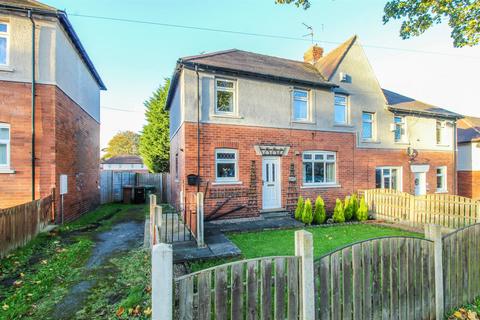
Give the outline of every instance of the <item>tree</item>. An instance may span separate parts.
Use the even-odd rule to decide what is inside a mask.
[[[275,0],[275,3],[280,4],[289,4],[293,3],[294,4],[298,7],[301,7],[306,10],[307,9],[310,7],[310,0]]]
[[[146,112],[146,117],[147,123],[143,128],[140,140],[139,150],[145,164],[151,172],[169,172],[169,153],[170,149],[169,136],[169,113],[166,109],[166,103],[168,92],[170,85],[170,79],[165,79],[164,85],[163,83],[144,104],[147,109]]]
[[[448,25],[452,28],[451,35],[455,47],[474,46],[480,44],[480,0],[390,0],[385,5],[384,10],[383,23],[385,24],[392,20],[403,20],[400,30],[400,38],[406,39],[423,34],[427,30],[435,24],[438,24],[448,20]],[[278,4],[293,4],[304,9],[310,8],[310,0],[274,0]]]
[[[295,219],[300,221],[301,220],[304,209],[304,200],[302,196],[300,196],[297,201],[297,205],[295,210],[295,214],[294,215]]]
[[[480,41],[480,0],[392,0],[385,4],[383,22],[388,23],[391,19],[398,20],[403,20],[400,30],[400,35],[402,39],[407,39],[413,36],[418,36],[422,34],[433,25],[448,20],[448,25],[452,28],[451,37],[453,38],[455,47],[471,46],[478,45]]]
[[[310,198],[305,201],[304,209],[302,215],[302,222],[310,226],[313,220],[312,205]]]
[[[316,224],[322,224],[325,222],[326,218],[326,212],[324,202],[320,195],[316,198],[315,205],[313,220]]]
[[[130,131],[120,131],[108,142],[108,146],[103,150],[106,152],[102,159],[108,159],[115,156],[128,155],[139,155],[139,141],[140,137],[137,133]]]
[[[336,199],[336,205],[334,209],[333,217],[333,221],[337,223],[341,223],[345,222],[344,210],[343,203],[340,199]]]

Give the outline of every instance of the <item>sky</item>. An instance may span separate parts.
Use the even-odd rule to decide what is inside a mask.
[[[234,48],[291,59],[302,60],[304,51],[311,45],[304,23],[313,27],[315,41],[327,52],[353,35],[357,34],[382,87],[463,114],[480,117],[480,102],[476,95],[479,89],[480,57],[480,47],[454,48],[447,23],[437,25],[419,37],[403,41],[399,36],[400,21],[382,24],[383,8],[387,0],[313,0],[310,9],[304,10],[293,5],[277,5],[272,0],[82,0],[42,0],[47,4],[66,11],[83,44],[109,90],[101,92],[101,147],[105,147],[112,136],[122,130],[141,131],[145,121],[143,104],[166,78],[172,75],[176,61],[180,57]],[[134,23],[95,18],[85,16],[103,17],[226,30],[300,38],[293,40],[206,31],[188,28],[170,27],[144,23]]]

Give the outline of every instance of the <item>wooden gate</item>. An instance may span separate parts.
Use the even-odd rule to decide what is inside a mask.
[[[298,319],[299,311],[299,268],[300,258],[295,256],[286,257],[268,257],[235,262],[204,270],[175,279],[175,296],[174,319],[197,319],[201,320],[226,319]]]
[[[315,297],[316,319],[433,319],[435,319],[434,258],[434,246],[432,241],[413,237],[386,237],[373,239],[357,243],[337,250],[315,261]]]

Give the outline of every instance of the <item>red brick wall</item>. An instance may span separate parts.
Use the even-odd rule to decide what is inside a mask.
[[[255,168],[257,182],[256,187],[256,206],[252,205],[228,215],[232,217],[257,215],[262,206],[262,188],[261,184],[262,168],[262,157],[255,153],[254,146],[260,144],[290,145],[290,149],[287,156],[281,157],[282,187],[282,207],[287,207],[287,193],[289,170],[292,162],[295,166],[295,174],[297,178],[297,190],[300,195],[314,199],[318,194],[323,197],[329,210],[333,208],[336,198],[342,198],[360,189],[375,188],[375,168],[379,166],[403,166],[403,191],[413,192],[413,176],[405,150],[365,149],[356,148],[355,135],[350,133],[322,132],[316,131],[208,124],[201,124],[201,191],[206,192],[205,203],[205,216],[209,215],[230,196],[232,198],[218,212],[226,212],[239,206],[254,202],[252,196],[249,197],[251,166]],[[302,153],[309,150],[333,151],[337,153],[337,181],[340,187],[326,188],[302,188]],[[196,123],[185,123],[172,141],[172,150],[179,149],[179,145],[183,146],[182,161],[180,161],[180,182],[171,184],[173,195],[183,188],[187,194],[196,192],[196,187],[186,185],[185,179],[188,174],[196,174],[197,158]],[[233,148],[238,150],[239,178],[241,185],[215,185],[215,165],[214,152],[216,148]],[[436,191],[436,166],[448,166],[448,192],[453,193],[453,152],[430,152],[420,150],[414,164],[430,164],[430,169],[427,175],[427,191],[431,193]],[[174,160],[172,152],[172,166]],[[176,174],[171,170],[172,176]]]
[[[36,198],[50,194],[51,188],[59,185],[59,175],[64,173],[69,175],[69,193],[65,198],[65,220],[70,220],[85,212],[99,204],[98,178],[99,172],[99,124],[54,85],[37,85],[36,106]],[[12,174],[0,174],[0,209],[31,201],[31,84],[8,82],[0,82],[0,121],[11,125],[11,168],[16,172]]]
[[[57,87],[55,92],[56,100],[55,118],[56,128],[55,132],[56,142],[56,184],[59,185],[59,178],[61,174],[68,174],[68,194],[64,196],[64,212],[65,220],[71,220],[97,207],[100,203],[99,180],[100,149],[99,144],[100,125],[89,115],[64,93]]]
[[[462,196],[480,200],[480,171],[458,171],[458,194]]]
[[[31,84],[0,81],[0,122],[10,123],[11,135],[11,151],[10,164],[11,168],[16,172],[12,174],[6,174],[0,173],[0,209],[31,201],[32,197],[31,184]],[[54,128],[55,106],[55,86],[38,85],[36,99],[36,198],[50,194],[50,189],[54,186],[55,168],[55,137]]]

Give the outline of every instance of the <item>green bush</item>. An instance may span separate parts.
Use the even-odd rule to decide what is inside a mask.
[[[352,197],[348,196],[345,198],[344,205],[344,213],[345,219],[346,221],[350,221],[353,217],[354,213],[353,208],[353,203],[351,202],[351,198]]]
[[[304,209],[304,200],[302,196],[298,197],[297,206],[295,210],[295,214],[294,215],[295,219],[300,221],[302,218],[303,213]]]
[[[340,199],[336,199],[336,204],[333,215],[333,221],[337,223],[341,223],[345,222],[345,218],[344,211],[343,203]]]
[[[359,206],[359,202],[357,197],[356,194],[353,194],[350,198],[351,205],[352,207],[353,215],[353,219],[358,220],[358,218],[357,214]]]
[[[357,220],[360,221],[366,221],[368,218],[368,207],[365,201],[364,197],[362,197],[360,201],[360,203],[359,207],[357,211]]]
[[[312,205],[312,204],[310,199],[305,200],[304,209],[302,216],[302,220],[304,224],[310,225],[311,224],[313,220]]]
[[[326,212],[324,202],[320,195],[316,199],[315,203],[315,207],[313,217],[313,222],[316,224],[322,224],[325,222],[326,218]]]

